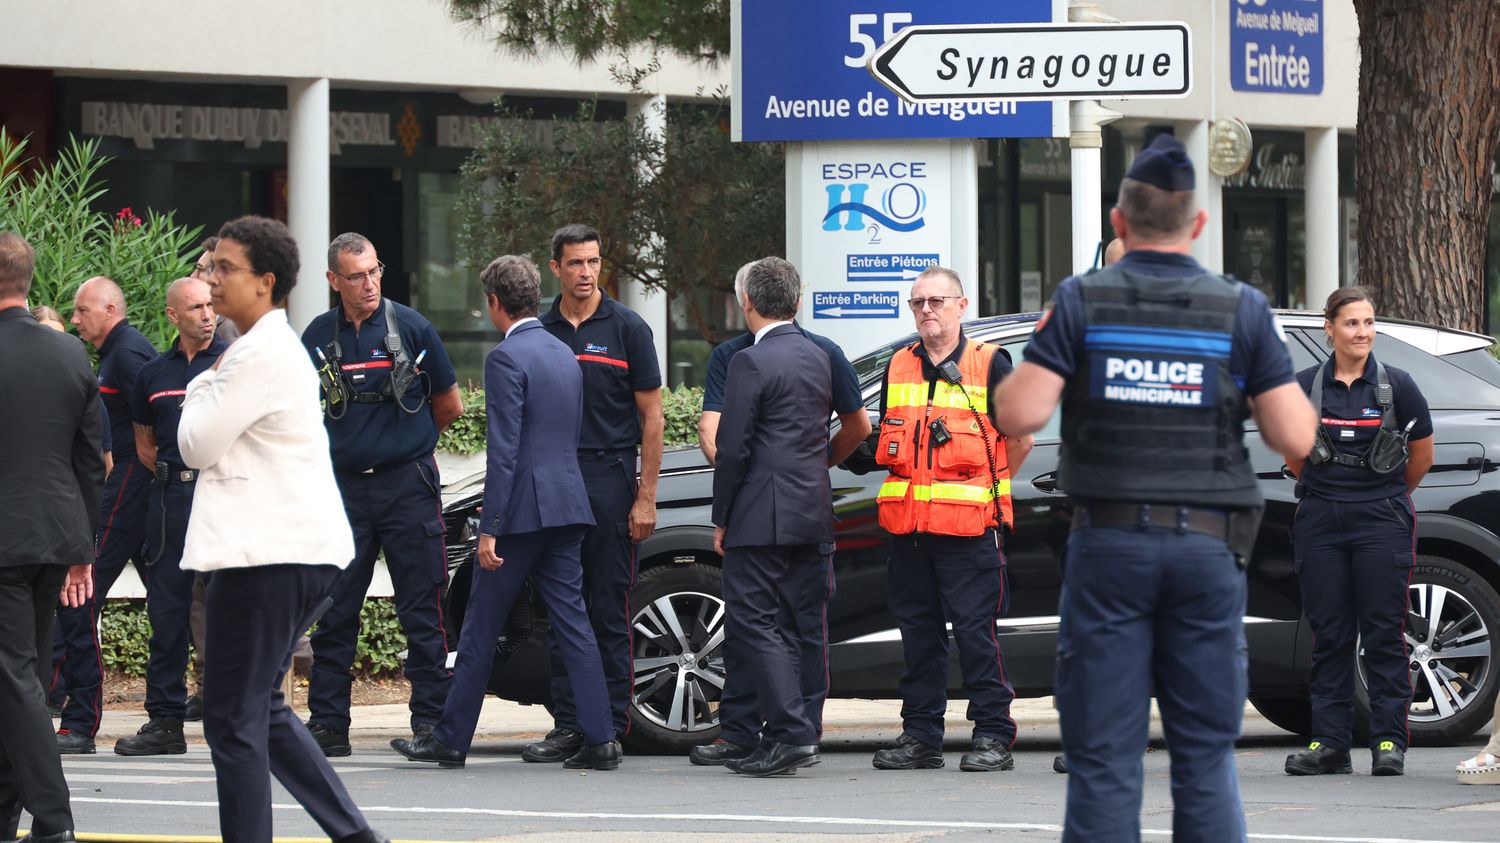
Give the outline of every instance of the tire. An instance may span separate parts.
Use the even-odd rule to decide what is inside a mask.
[[[1500,628],[1500,597],[1489,583],[1469,566],[1438,556],[1417,555],[1409,586],[1410,614],[1422,619],[1428,628],[1424,635],[1414,622],[1407,624],[1405,638],[1412,664],[1418,666],[1411,676],[1414,694],[1407,718],[1412,745],[1449,745],[1464,741],[1490,721],[1500,681],[1500,668],[1490,648]],[[1361,663],[1355,690],[1356,721],[1359,732],[1367,734],[1369,705],[1366,678]]]
[[[721,596],[721,569],[706,563],[657,567],[642,574],[632,590],[630,599],[635,682],[631,708],[631,729],[624,742],[634,752],[650,754],[684,754],[693,746],[711,742],[719,736],[718,705],[724,681],[723,651],[724,605]]]
[[[1276,697],[1261,697],[1252,695],[1249,700],[1256,710],[1275,726],[1303,737],[1308,737],[1311,729],[1310,699],[1306,696]]]

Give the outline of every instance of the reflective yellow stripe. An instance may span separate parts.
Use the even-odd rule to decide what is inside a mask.
[[[886,408],[901,407],[918,407],[925,406],[927,387],[926,383],[892,383],[888,385]]]
[[[991,491],[988,487],[954,483],[936,483],[929,485],[917,485],[913,487],[909,481],[892,479],[888,479],[881,486],[878,493],[879,499],[904,499],[910,489],[914,501],[931,501],[958,500],[972,502],[987,503],[993,499]],[[1002,496],[1011,494],[1011,483],[1009,478],[1002,478],[999,482],[999,489]]]
[[[967,386],[963,389],[945,382],[940,382],[932,398],[931,406],[948,409],[969,410],[971,399],[975,410],[982,414],[987,411],[988,393],[987,387]],[[888,385],[886,403],[888,409],[896,407],[927,407],[928,383],[893,383]],[[967,398],[963,390],[967,389]]]
[[[957,386],[944,382],[940,382],[932,400],[932,406],[956,409],[969,409],[971,400],[975,410],[982,414],[987,411],[987,387],[971,386],[965,386],[961,389]]]

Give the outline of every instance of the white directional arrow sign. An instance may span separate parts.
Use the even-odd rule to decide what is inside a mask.
[[[1098,25],[1070,24],[919,25],[902,29],[870,57],[868,67],[877,80],[907,100],[1018,99],[1102,99],[1183,97],[1191,90],[1189,27],[1181,21]]]

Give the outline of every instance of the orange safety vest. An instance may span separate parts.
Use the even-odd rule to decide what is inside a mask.
[[[886,400],[878,439],[877,461],[891,470],[877,493],[880,526],[893,534],[924,533],[957,536],[977,536],[996,526],[995,495],[999,495],[1005,525],[1014,526],[1010,477],[1003,438],[990,422],[988,387],[990,366],[998,346],[968,339],[959,364],[963,384],[955,385],[940,377],[933,385],[925,379],[916,345],[895,354],[888,366]],[[940,418],[952,438],[948,443],[933,447],[931,424]]]

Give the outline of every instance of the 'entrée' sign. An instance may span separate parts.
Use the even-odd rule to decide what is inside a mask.
[[[913,26],[904,28],[874,54],[868,68],[879,81],[908,100],[1007,99],[1087,99],[1179,97],[1190,92],[1190,34],[1187,25],[1173,22],[1114,25],[1007,25]]]

